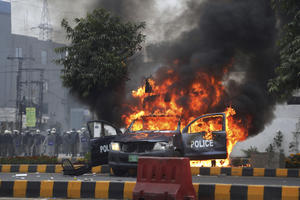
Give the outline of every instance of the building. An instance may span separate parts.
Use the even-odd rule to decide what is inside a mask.
[[[70,128],[70,113],[73,104],[77,108],[82,108],[81,104],[74,104],[74,100],[70,96],[67,89],[62,86],[62,82],[60,78],[60,71],[62,67],[55,64],[53,60],[60,58],[65,55],[59,55],[54,52],[54,49],[63,45],[49,41],[42,41],[37,38],[13,34],[11,32],[11,3],[0,1],[0,23],[1,27],[0,32],[0,113],[0,122],[8,128],[14,128],[17,126],[11,120],[16,118],[17,96],[19,94],[20,104],[20,108],[23,112],[22,119],[24,128],[25,107],[34,107],[36,111],[37,120],[40,116],[42,126],[37,128],[44,128],[56,126],[65,129]],[[18,71],[20,76],[19,84],[17,86],[17,79]]]

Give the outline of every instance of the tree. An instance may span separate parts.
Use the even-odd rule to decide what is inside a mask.
[[[283,25],[281,29],[280,38],[278,42],[280,53],[280,65],[275,69],[276,77],[270,80],[268,84],[269,92],[270,92],[277,96],[279,100],[287,100],[300,85],[300,0],[271,0],[273,5],[274,10],[276,10],[280,18]]]
[[[141,42],[143,42],[145,37],[140,31],[145,27],[145,23],[134,24],[129,22],[124,23],[117,17],[111,16],[110,13],[102,9],[96,9],[91,14],[87,14],[87,18],[75,18],[76,25],[73,29],[65,18],[61,23],[62,27],[66,30],[67,38],[71,43],[71,45],[55,49],[57,53],[66,53],[66,57],[56,60],[57,63],[64,66],[61,77],[62,77],[64,86],[76,91],[82,97],[87,97],[92,92],[96,90],[101,92],[107,88],[113,88],[123,83],[123,81],[127,79],[127,60],[137,51],[141,49]]]
[[[273,144],[269,144],[269,145],[265,150],[265,151],[270,153],[274,153],[274,145]]]
[[[273,139],[273,143],[269,144],[269,145],[265,150],[266,152],[270,152],[270,153],[274,152],[278,152],[283,153],[282,145],[283,139],[283,135],[281,131],[277,131],[275,137]]]
[[[282,145],[283,139],[283,135],[281,131],[277,131],[276,135],[273,139],[273,143],[275,148],[278,152],[283,152]]]
[[[114,107],[118,104],[119,98],[115,94],[119,93],[120,88],[124,87],[125,83],[128,79],[128,73],[127,66],[129,58],[133,56],[137,51],[141,50],[141,44],[146,37],[141,32],[145,27],[145,23],[139,23],[123,22],[119,17],[111,16],[109,12],[103,9],[95,9],[92,13],[88,13],[85,18],[76,18],[74,27],[72,28],[67,20],[63,19],[61,23],[66,32],[66,37],[71,43],[67,46],[55,49],[56,53],[67,56],[56,60],[56,63],[61,64],[65,67],[61,70],[61,77],[63,81],[63,85],[67,88],[84,103],[88,104],[96,113],[101,119],[111,120],[108,114],[104,114],[108,111],[118,110]]]
[[[251,154],[255,153],[259,153],[258,149],[256,149],[258,148],[254,146],[250,146],[249,148],[245,150],[246,149],[242,149],[242,150],[245,154],[247,158],[250,158],[251,156]]]

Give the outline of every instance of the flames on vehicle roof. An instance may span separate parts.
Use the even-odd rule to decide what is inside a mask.
[[[163,115],[147,115],[141,116],[136,119],[132,120],[133,122],[130,126],[131,131],[142,131],[140,130],[149,131],[167,130],[171,130],[174,131],[178,129],[178,121],[180,120],[179,116],[173,115],[165,115],[161,114]]]

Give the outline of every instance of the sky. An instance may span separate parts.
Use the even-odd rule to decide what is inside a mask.
[[[17,34],[35,37],[39,37],[39,31],[37,28],[41,21],[41,16],[43,5],[43,0],[1,0],[4,1],[11,2],[12,18],[12,33]],[[165,39],[164,33],[161,30],[174,18],[186,10],[186,8],[181,0],[153,0],[155,11],[153,14],[144,18],[136,19],[139,21],[145,21],[147,25],[145,32],[147,36],[146,43],[154,43]],[[53,27],[52,40],[56,42],[65,42],[65,37],[64,32],[60,26],[60,22],[64,17],[70,21],[76,17],[84,17],[88,11],[92,11],[94,0],[83,1],[81,0],[48,0],[48,7],[50,23]],[[186,29],[183,27],[178,27],[178,31],[171,37],[177,37],[180,33]]]

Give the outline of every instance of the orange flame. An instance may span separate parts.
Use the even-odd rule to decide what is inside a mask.
[[[145,85],[132,92],[132,97],[137,100],[138,103],[134,105],[125,105],[129,108],[130,112],[123,115],[122,118],[127,126],[134,120],[145,115],[170,115],[181,116],[182,128],[195,118],[206,113],[216,107],[220,102],[225,92],[224,86],[223,86],[221,81],[203,72],[198,72],[195,79],[185,88],[179,87],[176,85],[179,81],[179,76],[172,70],[167,70],[167,77],[158,84],[152,79],[147,79],[151,86],[151,91],[146,94]],[[226,116],[227,148],[228,156],[232,151],[234,145],[239,141],[245,140],[248,135],[248,131],[251,121],[250,117],[242,120],[237,118],[236,112],[232,107],[228,107],[224,112]],[[204,127],[207,133],[205,137],[210,138],[212,137],[212,130],[220,129],[221,124],[219,120],[208,122],[208,126]],[[163,120],[159,122],[155,122],[155,124],[160,123],[159,127],[168,128],[177,126],[176,122],[165,121]],[[191,166],[211,166],[211,161],[191,161]],[[224,160],[216,160],[216,166],[229,166],[229,156]],[[135,129],[141,128],[139,124]],[[180,61],[174,61],[175,64]],[[158,128],[157,126],[152,128]]]

